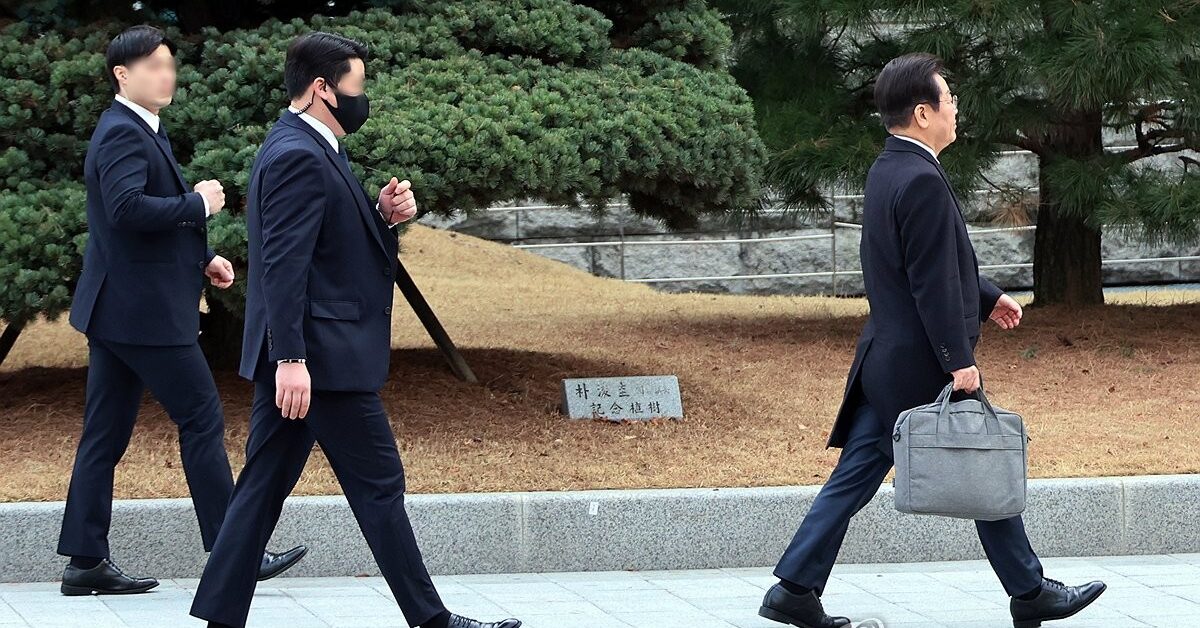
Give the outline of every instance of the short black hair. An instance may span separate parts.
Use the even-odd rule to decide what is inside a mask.
[[[914,108],[917,104],[926,103],[931,105],[934,110],[939,110],[941,97],[940,89],[934,77],[942,73],[944,66],[943,61],[935,55],[924,53],[910,53],[889,61],[877,76],[874,86],[874,100],[885,128],[889,129],[907,126],[912,118]]]
[[[106,68],[108,81],[112,87],[114,94],[121,90],[113,71],[116,66],[128,66],[139,59],[147,57],[154,53],[160,45],[166,45],[173,57],[176,53],[177,47],[165,34],[161,29],[147,25],[138,25],[130,28],[122,32],[112,39],[106,50]]]
[[[299,36],[289,45],[286,55],[284,78],[286,91],[290,99],[294,99],[302,95],[312,81],[319,77],[323,78],[332,85],[336,85],[344,75],[350,71],[350,59],[356,58],[366,62],[368,51],[366,44],[336,34],[318,31]]]

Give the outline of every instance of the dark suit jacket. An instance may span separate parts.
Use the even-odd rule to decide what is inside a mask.
[[[828,440],[827,447],[843,447],[859,392],[875,408],[886,427],[879,444],[890,456],[892,448],[890,436],[900,412],[933,401],[951,377],[950,372],[976,364],[973,353],[980,331],[1003,291],[978,274],[978,264],[958,201],[941,166],[923,147],[891,136],[867,176],[860,253],[870,313],[859,340],[838,416]]]
[[[89,235],[81,275],[76,285],[69,320],[81,332],[110,341],[142,345],[182,345],[196,342],[199,331],[199,304],[205,268],[215,254],[207,246],[206,216],[202,196],[190,190],[174,157],[165,133],[157,135],[134,110],[115,100],[110,108],[103,112],[90,141],[85,160]]]
[[[314,390],[379,391],[386,379],[390,355],[391,308],[398,249],[396,232],[388,228],[344,158],[314,129],[295,114],[285,111],[266,137],[254,164],[249,182],[247,217],[249,260],[245,326],[240,374],[249,379],[274,379],[277,359],[305,358]]]

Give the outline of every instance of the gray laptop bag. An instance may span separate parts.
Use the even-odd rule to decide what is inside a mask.
[[[1026,506],[1027,455],[1027,436],[1022,418],[1017,414],[993,407],[987,400],[981,384],[976,398],[951,403],[952,384],[948,384],[933,403],[907,410],[900,414],[893,432],[895,505],[900,512],[980,520],[1001,520],[1021,514]]]

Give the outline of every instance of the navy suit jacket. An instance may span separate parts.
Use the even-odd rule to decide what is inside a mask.
[[[90,141],[85,160],[88,232],[82,272],[75,289],[69,320],[73,327],[88,335],[116,342],[153,346],[184,345],[196,342],[199,331],[199,303],[204,281],[204,269],[215,255],[208,247],[204,202],[200,194],[189,190],[165,134],[158,134],[133,110],[116,100],[103,112]]]
[[[952,377],[949,373],[975,364],[974,351],[981,329],[1003,292],[979,274],[978,263],[959,204],[944,170],[932,155],[916,144],[891,136],[867,175],[860,254],[870,313],[859,340],[840,409],[826,446],[844,447],[856,404],[855,394],[861,392],[878,413],[887,430],[881,433],[879,446],[891,455],[891,433],[899,414],[907,409],[932,402]]]
[[[247,223],[249,260],[245,326],[240,374],[248,379],[273,381],[277,359],[306,358],[313,390],[378,391],[386,380],[390,355],[391,312],[398,247],[396,232],[388,228],[345,160],[315,129],[291,112],[285,111],[266,137],[253,166],[248,189]]]

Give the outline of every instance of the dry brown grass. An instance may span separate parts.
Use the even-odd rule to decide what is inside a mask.
[[[506,246],[417,226],[404,239],[406,264],[482,382],[475,386],[454,380],[416,319],[406,307],[395,308],[392,378],[383,393],[402,450],[412,492],[441,492],[647,487],[755,486],[822,483],[839,453],[823,448],[865,312],[864,300],[811,297],[758,297],[662,294],[644,286],[599,278]],[[1200,304],[1195,293],[1152,292],[1121,295],[1116,304],[1092,310],[1034,309],[1016,332],[987,331],[978,355],[995,403],[1024,413],[1032,435],[1031,474],[1040,477],[1085,476],[1191,472],[1200,471],[1200,432],[1194,426],[1200,395],[1194,376],[1200,366]],[[0,501],[61,499],[65,494],[82,412],[86,343],[64,321],[32,324],[18,342],[0,378]],[[640,424],[567,421],[557,413],[561,377],[671,373],[679,375],[687,419]],[[116,488],[118,497],[186,496],[173,425],[156,403],[146,403],[127,455],[119,467]],[[231,373],[216,374],[227,414],[227,444],[235,470],[241,466],[251,387]],[[296,490],[302,495],[340,492],[327,463],[317,450]]]

